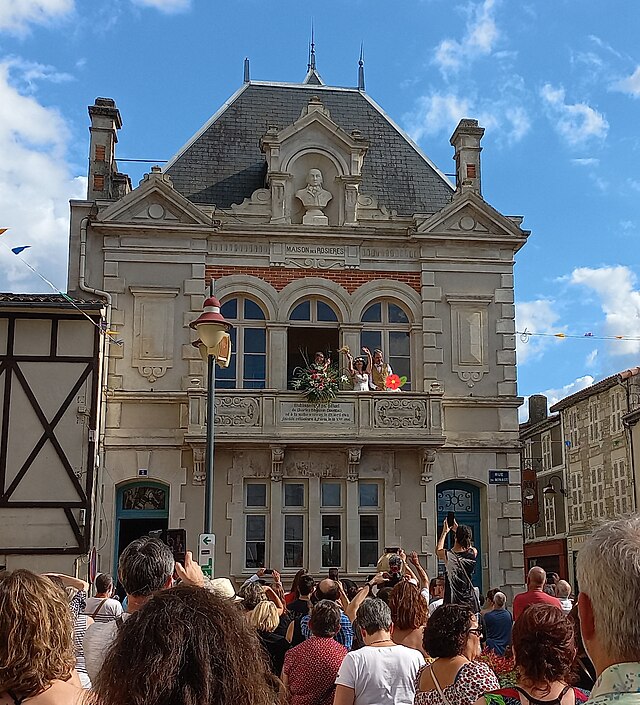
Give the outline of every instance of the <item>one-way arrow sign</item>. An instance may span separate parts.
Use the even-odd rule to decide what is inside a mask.
[[[199,535],[199,544],[198,561],[205,574],[209,577],[213,577],[214,573],[215,538],[215,534],[210,534],[204,533]]]

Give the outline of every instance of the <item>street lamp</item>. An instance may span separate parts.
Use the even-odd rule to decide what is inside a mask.
[[[552,484],[553,480],[557,480],[559,484],[559,488],[558,489],[560,493],[564,496],[566,496],[566,492],[562,485],[562,480],[557,476],[552,476],[549,480],[548,484],[544,487],[542,491],[544,495],[554,495],[558,493]]]
[[[215,367],[218,348],[226,333],[232,328],[231,324],[226,321],[220,310],[221,306],[219,300],[213,296],[213,279],[210,285],[209,297],[204,300],[203,313],[194,321],[190,322],[190,327],[196,330],[200,339],[193,344],[200,349],[202,357],[207,359],[207,385],[205,478],[204,533],[213,533],[214,479],[213,475],[214,467],[214,427],[215,405]]]

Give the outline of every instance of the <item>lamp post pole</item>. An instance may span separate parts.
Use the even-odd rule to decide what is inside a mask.
[[[207,358],[208,371],[207,376],[207,396],[206,417],[207,421],[206,430],[205,475],[205,496],[204,519],[204,533],[213,533],[214,487],[214,442],[215,420],[215,356],[208,353]],[[210,288],[213,289],[213,283]]]
[[[214,444],[215,422],[215,373],[216,357],[222,339],[232,326],[223,318],[220,303],[213,295],[214,286],[213,278],[210,283],[209,294],[204,303],[203,312],[195,321],[191,322],[190,327],[196,330],[200,339],[192,344],[199,348],[203,357],[207,362],[207,389],[206,422],[205,475],[204,528],[204,533],[208,534],[213,533],[214,491]]]

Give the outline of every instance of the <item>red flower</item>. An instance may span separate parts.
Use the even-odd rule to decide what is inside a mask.
[[[399,376],[395,374],[392,374],[387,377],[385,381],[385,386],[392,390],[397,390],[401,385],[401,380]]]

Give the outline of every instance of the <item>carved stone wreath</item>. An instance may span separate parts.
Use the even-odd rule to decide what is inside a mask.
[[[250,397],[236,396],[225,396],[216,396],[215,405],[215,424],[218,426],[231,426],[235,427],[242,426],[258,426],[260,422],[260,408],[258,400]]]
[[[398,398],[394,395],[394,399],[384,399],[376,401],[374,414],[374,422],[376,427],[381,428],[392,428],[396,429],[411,428],[426,428],[428,419],[427,408],[425,401],[417,399],[406,399]]]

